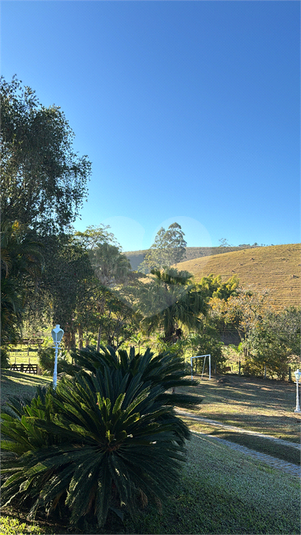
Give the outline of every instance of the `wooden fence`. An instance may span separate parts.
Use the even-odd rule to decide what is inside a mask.
[[[28,363],[20,363],[18,364],[14,363],[14,364],[9,366],[9,369],[12,371],[16,371],[25,373],[38,374],[39,370],[39,366],[36,364],[31,364],[30,362]]]

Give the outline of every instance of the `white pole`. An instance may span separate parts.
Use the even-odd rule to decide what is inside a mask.
[[[191,358],[191,379],[193,379],[193,370],[192,357]]]
[[[53,383],[53,388],[55,391],[57,384],[57,362],[58,350],[59,342],[55,342],[55,361],[54,366]]]
[[[63,329],[61,329],[59,324],[56,325],[56,326],[51,332],[52,337],[54,342],[55,354],[54,372],[53,375],[53,388],[55,391],[57,384],[57,363],[58,351],[59,345],[64,334],[64,333]]]
[[[297,374],[295,374],[296,376],[296,410],[295,408],[294,412],[301,412],[300,408],[299,399],[299,387],[298,389],[299,378]],[[299,370],[296,371],[299,372]]]
[[[209,379],[211,379],[211,354],[209,354]]]

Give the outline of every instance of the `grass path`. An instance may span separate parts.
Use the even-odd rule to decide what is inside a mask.
[[[180,410],[175,410],[178,414],[185,417],[186,416],[185,420],[196,423],[198,422],[202,423],[206,426],[211,426],[214,428],[218,427],[226,431],[238,432],[249,435],[276,441],[280,444],[293,447],[299,450],[301,449],[301,444],[299,443],[286,441],[272,436],[238,427],[232,426],[215,421],[210,419],[197,416],[191,414],[186,411]]]

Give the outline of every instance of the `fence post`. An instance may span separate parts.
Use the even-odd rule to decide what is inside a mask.
[[[241,374],[241,362],[239,359],[239,377]]]
[[[291,367],[289,367],[289,382],[292,382],[291,371]]]

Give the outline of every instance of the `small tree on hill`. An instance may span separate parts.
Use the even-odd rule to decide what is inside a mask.
[[[146,255],[143,261],[138,268],[138,270],[145,273],[149,273],[153,269],[160,269],[164,267],[169,267],[184,260],[186,253],[186,249],[187,243],[184,238],[184,233],[180,225],[175,222],[169,226],[166,231],[162,226],[156,235],[154,243]]]

